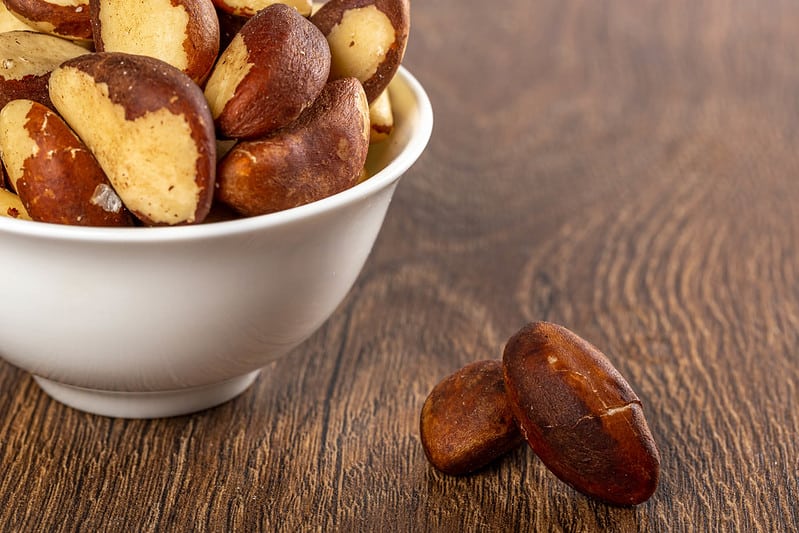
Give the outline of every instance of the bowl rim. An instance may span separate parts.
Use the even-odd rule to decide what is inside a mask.
[[[0,216],[0,232],[50,240],[125,243],[143,242],[186,241],[246,233],[287,224],[326,213],[368,197],[397,180],[411,167],[423,152],[432,134],[433,114],[431,103],[422,85],[404,66],[400,66],[396,75],[411,93],[415,101],[416,128],[405,146],[389,164],[368,179],[350,188],[320,200],[274,213],[193,225],[120,228],[75,226],[15,219],[10,217]]]

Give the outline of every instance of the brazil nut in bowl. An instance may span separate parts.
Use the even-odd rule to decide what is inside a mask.
[[[355,281],[377,237],[399,179],[424,151],[432,131],[432,109],[423,88],[402,66],[389,87],[396,122],[389,138],[371,148],[366,164],[370,177],[349,189],[318,201],[270,214],[193,225],[127,228],[80,227],[0,217],[0,281],[5,304],[0,308],[0,358],[28,372],[51,397],[78,409],[107,416],[145,418],[171,416],[193,412],[225,402],[247,389],[265,365],[289,353],[319,328],[340,304]]]

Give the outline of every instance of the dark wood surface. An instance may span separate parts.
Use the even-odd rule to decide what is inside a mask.
[[[326,325],[288,357],[271,365],[245,394],[220,407],[191,416],[149,421],[118,420],[83,414],[49,400],[26,373],[0,361],[0,531],[671,531],[795,531],[799,526],[799,401],[799,3],[788,1],[552,1],[464,2],[439,0],[412,3],[413,28],[405,64],[428,89],[437,118],[429,148],[400,184],[376,246],[352,292]],[[651,500],[635,508],[613,508],[581,496],[552,476],[528,448],[520,448],[493,466],[463,479],[441,475],[428,466],[418,438],[419,409],[437,381],[469,362],[500,356],[505,340],[527,322],[542,318],[563,324],[602,348],[638,392],[662,456],[661,483]]]

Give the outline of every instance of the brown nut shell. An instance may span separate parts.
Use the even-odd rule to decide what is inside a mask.
[[[30,99],[51,107],[48,89],[48,82],[51,72],[64,61],[87,53],[86,49],[69,41],[52,35],[22,30],[0,33],[0,109],[13,99]]]
[[[40,0],[3,0],[8,11],[20,19],[27,25],[40,32],[59,36],[71,40],[92,41],[92,32],[89,8],[89,0],[75,0],[71,2]]]
[[[50,96],[57,110],[93,153],[126,206],[134,215],[148,225],[168,225],[198,223],[208,214],[213,195],[216,163],[216,143],[211,115],[201,90],[189,77],[175,67],[155,58],[123,53],[106,52],[89,54],[67,61],[53,72],[50,79]]]
[[[131,226],[133,221],[92,154],[56,113],[43,105],[29,100],[13,100],[0,111],[0,149],[9,172],[10,179],[32,220],[61,224],[89,226]]]
[[[219,53],[220,39],[220,29],[215,7],[210,0],[151,0],[145,3],[138,0],[90,0],[92,25],[96,52],[120,52],[143,55],[158,58],[178,68],[199,84],[203,83],[209,74]]]
[[[641,401],[623,377],[597,348],[564,327],[546,322],[535,322],[524,327],[508,341],[503,356],[505,384],[516,419],[526,440],[545,465],[559,478],[584,494],[615,505],[636,505],[648,499],[656,491],[659,475],[659,453],[643,414]]]
[[[311,108],[289,126],[261,139],[238,142],[220,162],[218,169],[217,198],[239,212],[247,216],[270,213],[313,202],[349,188],[359,181],[368,150],[369,134],[368,105],[360,83],[352,77],[328,83]]]
[[[329,0],[312,15],[310,20],[320,29],[327,39],[332,54],[331,79],[355,77],[361,81],[370,103],[381,94],[392,80],[404,56],[410,29],[410,4],[408,0]]]
[[[506,395],[501,361],[485,360],[470,364],[444,379],[435,386],[423,404],[420,419],[420,436],[423,448],[428,459],[435,468],[449,475],[464,475],[484,467],[521,444],[523,440],[515,421]]]
[[[260,11],[246,22],[221,55],[205,86],[205,94],[221,137],[254,138],[288,125],[313,103],[327,80],[330,67],[330,53],[326,40],[316,27],[294,9],[282,4],[274,4]]]

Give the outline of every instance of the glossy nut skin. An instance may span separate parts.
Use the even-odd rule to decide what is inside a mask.
[[[205,93],[220,136],[228,138],[257,138],[288,125],[299,117],[302,112],[311,106],[322,90],[329,75],[331,57],[327,42],[321,32],[294,9],[282,4],[273,4],[257,13],[245,23],[220,56],[205,86]]]
[[[660,456],[643,414],[641,401],[623,377],[597,348],[564,327],[546,322],[536,322],[527,325],[510,338],[503,353],[504,379],[514,414],[522,433],[535,453],[556,476],[582,493],[614,505],[634,505],[644,502],[655,492],[658,483]]]
[[[523,441],[514,419],[506,396],[501,361],[487,360],[470,364],[444,379],[435,386],[424,403],[420,419],[420,438],[427,458],[435,468],[449,475],[464,475],[483,467],[520,445]]]
[[[353,78],[334,80],[327,84],[312,106],[290,125],[260,139],[238,142],[219,162],[217,174],[216,198],[244,216],[254,216],[283,210],[316,201],[350,188],[358,183],[367,157],[369,145],[369,113],[365,95],[359,82]]]

